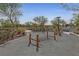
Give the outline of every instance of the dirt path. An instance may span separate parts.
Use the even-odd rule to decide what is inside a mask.
[[[62,37],[58,37],[58,40],[56,41],[53,40],[53,38],[51,38],[48,40],[47,41],[45,33],[40,33],[40,37],[42,37],[39,39],[43,40],[41,39],[45,40],[40,43],[40,47],[39,52],[36,52],[35,47],[36,49],[36,47],[32,45],[30,47],[26,46],[28,45],[28,35],[26,36],[21,37],[17,39],[10,41],[5,45],[1,47],[0,48],[0,55],[3,56],[73,56],[78,55],[79,57],[79,37],[77,37],[72,35],[62,34]],[[32,33],[32,37],[35,37],[35,35],[36,34]],[[49,34],[52,35],[52,33]]]

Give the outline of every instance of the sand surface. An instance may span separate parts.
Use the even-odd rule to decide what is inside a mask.
[[[32,36],[35,40],[36,34],[39,34],[40,38],[40,42],[41,40],[40,45],[39,52],[36,52],[36,47],[32,45],[29,47],[28,46],[28,35],[30,34],[27,34],[24,36],[8,42],[7,41],[6,45],[1,46],[0,49],[0,56],[79,56],[79,37],[72,35],[62,33],[62,34],[61,38],[60,36],[57,37],[57,41],[53,40],[53,37],[49,37],[49,39],[46,39],[46,33],[45,32],[41,33],[43,32],[39,32],[35,33],[37,32],[32,32]],[[52,36],[54,34],[51,32],[50,31],[49,36]],[[35,44],[34,41],[33,44]]]

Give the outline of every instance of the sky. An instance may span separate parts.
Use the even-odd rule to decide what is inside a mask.
[[[66,22],[70,22],[71,18],[72,20],[73,15],[73,11],[67,10],[60,5],[61,4],[53,3],[24,3],[26,4],[22,4],[21,11],[23,14],[24,15],[20,17],[20,22],[23,23],[24,23],[28,21],[33,21],[33,18],[37,16],[44,16],[48,18],[48,24],[50,24],[50,21],[54,19],[54,18],[58,16],[62,17],[62,20],[63,18]]]
[[[22,14],[23,14],[19,19],[20,23],[22,23],[22,24],[29,21],[33,21],[33,18],[37,16],[44,16],[48,18],[48,24],[50,24],[50,21],[54,19],[54,18],[58,16],[62,17],[62,19],[63,19],[67,22],[68,22],[72,19],[73,15],[72,16],[73,12],[74,11],[67,10],[60,5],[61,4],[55,3],[23,3],[20,9],[21,9]]]

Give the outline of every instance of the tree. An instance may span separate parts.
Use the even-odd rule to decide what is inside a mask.
[[[75,26],[79,27],[79,14],[74,14],[74,17],[73,18]]]
[[[12,22],[11,24],[10,20],[8,20],[0,19],[1,27],[11,27],[12,26]]]
[[[72,29],[76,29],[76,28],[79,29],[79,3],[73,3],[73,4],[65,4],[63,3],[61,4],[66,10],[70,10],[71,11],[77,12],[73,15],[73,20],[72,19],[70,25],[72,25],[72,28],[75,25],[75,28]],[[72,24],[72,20],[74,23]],[[74,21],[73,20],[74,20]]]
[[[61,3],[61,6],[65,8],[67,10],[75,11],[79,11],[79,4],[77,3]]]
[[[42,31],[45,29],[44,27],[47,21],[47,18],[43,16],[38,16],[33,19],[36,24],[40,27],[41,27]]]
[[[73,20],[74,28],[74,32],[79,34],[79,14],[74,14],[73,16]]]
[[[62,18],[60,17],[55,17],[55,19],[51,21],[52,24],[55,31],[60,35],[61,35],[60,30],[61,32],[61,28],[63,24],[65,21],[59,18]]]
[[[7,17],[11,22],[14,26],[14,22],[18,17],[18,16],[22,15],[22,14],[19,9],[20,8],[20,4],[14,3],[3,3],[5,4],[1,3],[0,6],[0,15]]]
[[[30,29],[31,29],[33,22],[29,21],[24,23],[26,24],[25,25]]]
[[[32,22],[28,22],[30,21],[26,22],[25,23],[26,26],[31,26],[32,24]]]
[[[66,22],[66,21],[62,19],[61,21],[62,27],[65,27],[67,23]]]

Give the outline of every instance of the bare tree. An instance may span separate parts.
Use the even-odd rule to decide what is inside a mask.
[[[18,16],[22,15],[22,14],[19,9],[20,8],[20,4],[14,3],[1,3],[0,6],[0,15],[7,17],[11,22],[14,26],[14,22],[18,17]]]
[[[44,27],[47,22],[47,18],[43,16],[38,16],[33,19],[36,24],[40,27],[41,27],[42,31],[45,29]]]

